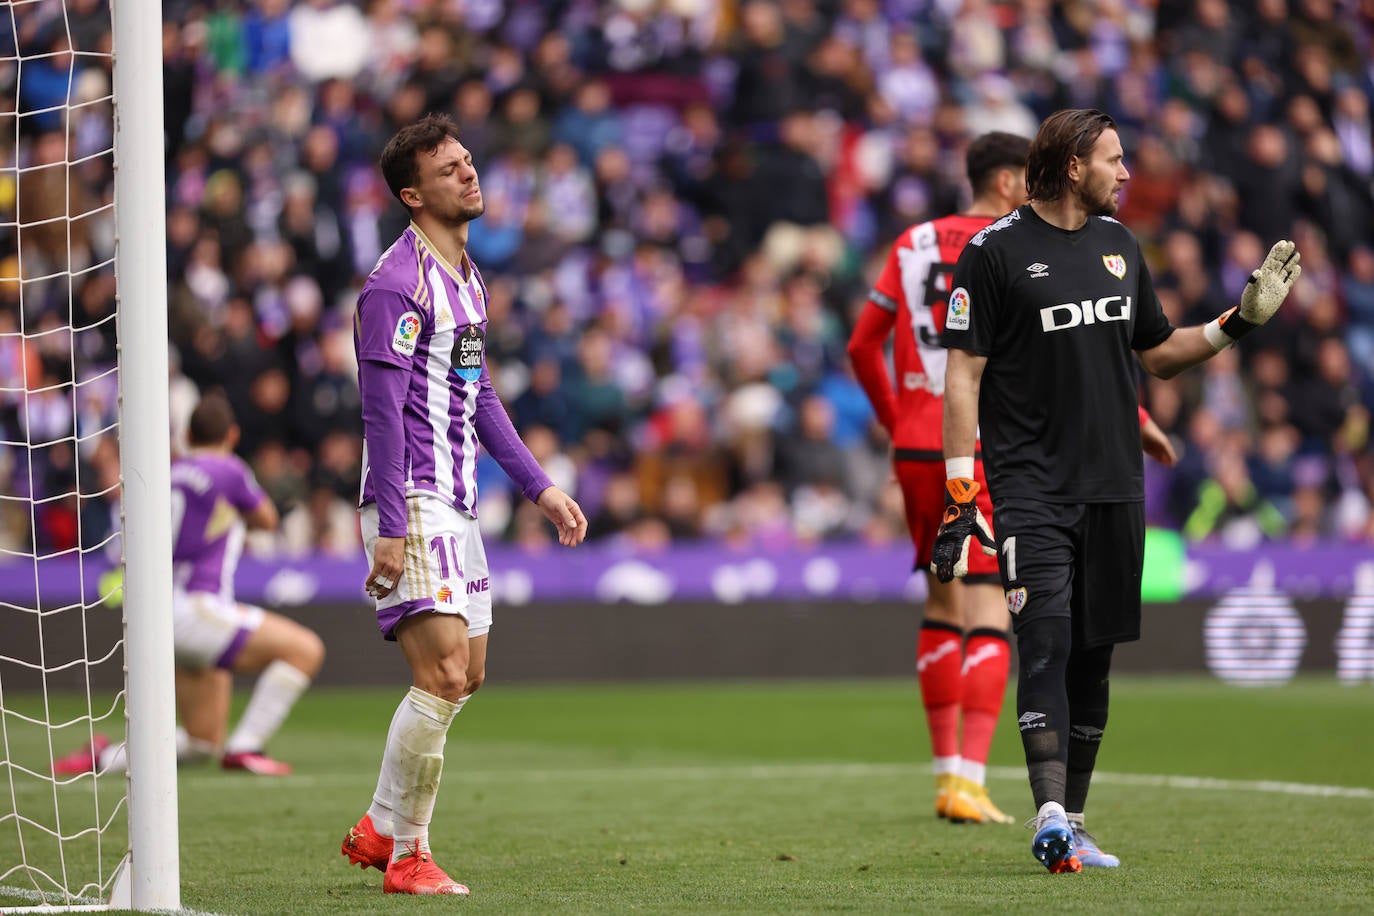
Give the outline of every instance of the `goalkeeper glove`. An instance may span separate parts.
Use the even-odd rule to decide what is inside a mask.
[[[952,478],[946,481],[946,506],[943,520],[939,528],[933,547],[930,568],[940,582],[947,583],[956,577],[961,578],[967,574],[970,543],[976,537],[984,553],[995,557],[997,550],[989,525],[976,503],[975,499],[981,488],[980,484],[968,478]]]
[[[1279,308],[1294,283],[1301,274],[1300,257],[1293,242],[1283,239],[1275,243],[1259,268],[1253,271],[1242,294],[1240,305],[1229,310],[1204,328],[1204,332],[1209,342],[1218,351],[1266,323]]]

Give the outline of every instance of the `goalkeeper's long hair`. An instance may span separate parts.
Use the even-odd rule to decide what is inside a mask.
[[[449,115],[441,113],[429,113],[419,120],[399,130],[389,141],[382,152],[379,163],[381,171],[393,195],[410,211],[401,198],[401,190],[414,185],[418,178],[417,153],[431,154],[447,139],[460,140],[458,126]]]
[[[1072,157],[1087,159],[1103,131],[1117,129],[1116,122],[1108,115],[1096,109],[1065,109],[1050,115],[1041,125],[1030,146],[1027,164],[1027,188],[1029,200],[1046,202],[1057,200],[1069,193],[1072,186],[1067,174]]]

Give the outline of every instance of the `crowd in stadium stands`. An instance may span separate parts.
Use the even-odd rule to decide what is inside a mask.
[[[1041,118],[1059,107],[1100,107],[1119,121],[1132,175],[1119,217],[1139,235],[1167,313],[1176,324],[1204,322],[1236,302],[1249,272],[1275,239],[1293,237],[1302,253],[1304,276],[1277,319],[1246,342],[1176,381],[1142,381],[1142,400],[1179,446],[1178,468],[1148,467],[1150,522],[1240,546],[1266,539],[1374,539],[1374,290],[1373,3],[1348,0],[744,0],[252,0],[165,0],[163,37],[173,417],[182,423],[200,389],[223,388],[243,425],[242,451],[285,516],[276,552],[355,552],[361,434],[350,325],[358,286],[405,220],[374,165],[391,131],[431,109],[452,113],[480,171],[488,213],[472,226],[469,250],[490,284],[490,358],[497,385],[536,456],[588,512],[593,540],[621,539],[645,549],[700,537],[773,545],[845,537],[903,539],[900,497],[889,480],[888,451],[849,368],[843,344],[890,242],[906,225],[956,210],[964,201],[962,146],[989,128],[1032,134]],[[2,502],[4,546],[24,545],[32,519],[40,550],[58,550],[109,532],[118,458],[107,429],[115,414],[112,252],[109,82],[107,0],[38,0],[0,18],[0,278],[0,492],[45,497],[79,487],[86,498]],[[481,477],[483,529],[533,546],[554,533],[491,463]]]

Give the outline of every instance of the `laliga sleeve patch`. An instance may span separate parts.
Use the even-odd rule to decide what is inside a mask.
[[[421,328],[421,317],[416,311],[407,311],[398,319],[391,344],[393,351],[404,356],[414,356]]]
[[[945,328],[949,330],[968,330],[970,326],[971,301],[967,289],[960,287],[954,290],[950,297],[945,323]]]
[[[475,383],[480,378],[483,362],[485,334],[476,324],[469,324],[456,338],[452,354],[453,371],[466,381]]]

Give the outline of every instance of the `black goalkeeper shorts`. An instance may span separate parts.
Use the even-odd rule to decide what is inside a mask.
[[[1058,504],[1031,500],[995,500],[993,527],[998,541],[1000,572],[1015,630],[1027,620],[1043,617],[1072,617],[1074,644],[1085,648],[1136,640],[1141,636],[1141,584],[1144,549],[1144,506],[1142,502],[1116,503]]]

